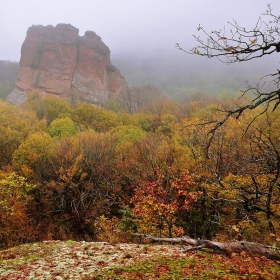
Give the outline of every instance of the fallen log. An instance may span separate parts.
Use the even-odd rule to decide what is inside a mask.
[[[152,236],[144,234],[136,233],[128,233],[131,235],[137,236],[150,241],[155,242],[161,242],[176,243],[185,244],[193,246],[185,249],[184,248],[183,252],[198,250],[203,249],[211,249],[215,253],[230,255],[233,253],[240,253],[244,252],[248,255],[253,256],[263,256],[269,259],[280,260],[280,252],[278,248],[264,245],[259,243],[244,241],[234,241],[229,243],[225,243],[208,240],[191,238],[187,236],[184,236],[180,238],[159,238]]]

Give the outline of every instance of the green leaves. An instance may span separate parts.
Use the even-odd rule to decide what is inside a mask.
[[[117,120],[116,114],[110,111],[106,110],[102,108],[99,108],[91,104],[78,104],[72,114],[72,118],[75,122],[79,124],[81,130],[90,128],[98,132],[105,132],[118,125]]]
[[[51,137],[58,138],[60,139],[63,138],[76,134],[77,130],[75,123],[68,117],[63,118],[55,119],[50,125],[48,129],[48,131]]]
[[[25,140],[13,154],[13,161],[17,168],[22,171],[24,175],[28,177],[30,176],[34,178],[40,177],[45,168],[50,164],[50,160],[52,156],[52,140],[50,136],[46,133],[42,133],[38,132],[31,135]]]

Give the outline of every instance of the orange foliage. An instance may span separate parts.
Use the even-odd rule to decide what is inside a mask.
[[[32,219],[28,214],[28,207],[32,200],[31,192],[36,188],[36,186],[28,184],[25,178],[13,173],[6,175],[1,173],[0,188],[0,247],[4,246],[7,247],[17,244],[30,241],[34,241],[34,228],[33,224]]]
[[[135,194],[131,200],[134,205],[132,212],[138,220],[138,231],[160,236],[165,235],[171,237],[174,235],[183,235],[183,229],[176,226],[176,220],[181,212],[189,211],[194,203],[200,198],[200,192],[193,190],[193,181],[186,171],[181,174],[179,178],[174,177],[170,178],[165,178],[163,174],[158,170],[156,170],[156,179],[153,181],[147,181],[143,186],[136,189]]]

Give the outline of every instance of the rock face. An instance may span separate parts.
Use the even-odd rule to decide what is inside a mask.
[[[92,31],[87,31],[83,37],[79,36],[79,30],[69,24],[59,24],[55,27],[50,25],[46,26],[33,26],[28,29],[26,38],[21,49],[20,69],[15,84],[15,88],[6,99],[11,103],[18,104],[25,100],[27,93],[37,91],[42,94],[53,94],[73,100],[77,102],[87,102],[99,105],[105,102],[109,96],[116,97],[121,93],[127,91],[127,85],[125,80],[118,69],[111,64],[110,59],[110,49],[102,42],[101,38]]]

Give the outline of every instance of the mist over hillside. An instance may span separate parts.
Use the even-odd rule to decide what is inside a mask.
[[[14,62],[8,61],[0,60],[0,81],[1,83],[6,82],[11,82],[13,83],[19,69],[19,64],[18,62]]]
[[[235,97],[239,95],[241,90],[246,90],[249,84],[257,84],[263,76],[273,73],[277,67],[277,61],[274,56],[267,57],[257,60],[228,65],[222,63],[215,59],[211,59],[190,55],[178,50],[174,47],[174,51],[170,52],[165,50],[135,53],[133,52],[117,52],[111,51],[111,56],[113,64],[117,66],[126,80],[129,87],[141,87],[149,85],[156,87],[169,97],[176,98],[200,93],[208,95],[217,95],[223,97]],[[19,62],[2,61],[0,63],[0,97],[3,101],[13,88],[15,79],[19,68]],[[273,83],[267,83],[266,87],[273,88]]]
[[[9,93],[13,90],[16,77],[19,70],[19,63],[17,62],[15,62],[0,60],[0,99],[5,100],[5,99]]]
[[[225,32],[230,31],[231,25],[227,25],[236,20],[240,26],[253,29],[258,21],[260,15],[266,20],[265,13],[270,2],[273,13],[277,15],[280,8],[280,2],[275,0],[267,1],[256,0],[252,3],[243,1],[241,6],[234,2],[228,2],[217,0],[212,2],[202,1],[193,2],[189,0],[159,1],[134,1],[124,0],[117,4],[107,0],[98,0],[90,1],[80,0],[78,5],[75,1],[68,1],[66,6],[62,1],[53,1],[31,0],[21,1],[11,0],[2,7],[2,13],[0,31],[4,39],[0,47],[1,60],[20,60],[20,47],[25,37],[26,31],[31,25],[51,25],[55,26],[59,23],[69,23],[78,28],[81,35],[88,30],[93,30],[111,50],[112,63],[119,68],[126,79],[130,87],[150,85],[157,87],[166,95],[173,96],[187,93],[202,92],[206,94],[221,94],[225,96],[235,96],[237,91],[247,88],[246,81],[257,83],[260,77],[270,73],[274,73],[278,67],[274,54],[269,58],[263,58],[252,62],[240,63],[236,65],[222,65],[218,60],[188,55],[175,49],[176,43],[188,50],[195,47],[197,43],[193,36],[204,36],[198,29],[198,25],[204,27],[207,32],[221,29]],[[9,25],[11,21],[17,22],[17,25]]]
[[[221,95],[225,97],[232,97],[237,95],[240,90],[245,90],[249,84],[257,84],[262,77],[270,73],[274,73],[277,66],[274,57],[265,57],[260,60],[251,61],[228,65],[222,63],[216,59],[211,59],[190,55],[178,50],[174,48],[174,52],[161,51],[157,52],[141,53],[112,53],[112,61],[120,70],[126,79],[129,87],[141,87],[147,85],[154,86],[158,88],[166,95],[175,97],[176,95],[200,93],[214,95]],[[272,88],[273,84],[267,83],[267,87]]]

